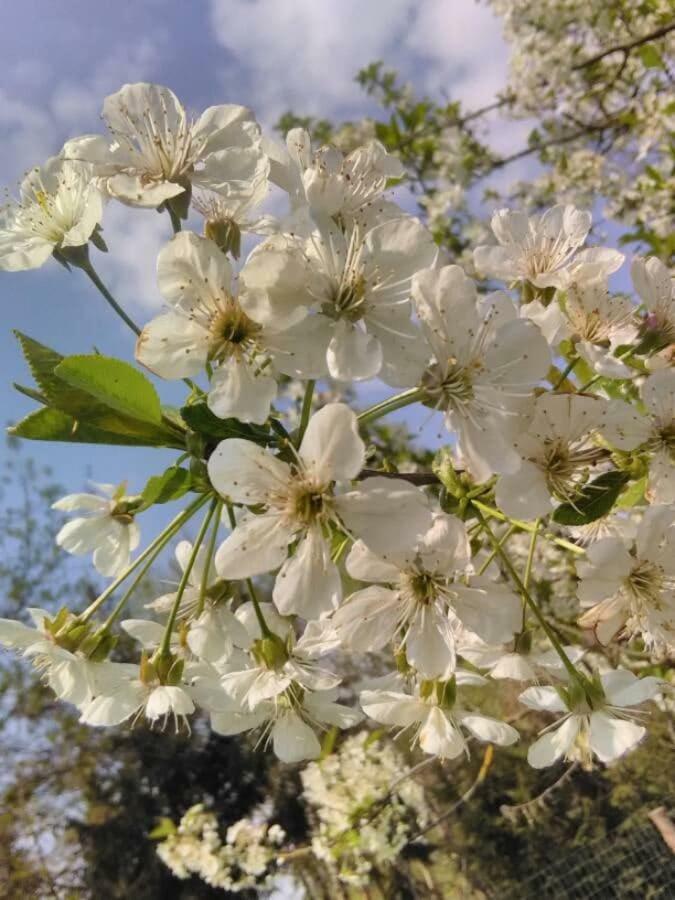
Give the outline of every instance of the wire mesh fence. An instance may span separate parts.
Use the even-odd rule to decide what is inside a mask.
[[[555,863],[533,875],[503,900],[605,900],[675,900],[675,854],[657,828],[645,818],[641,823],[561,854]]]

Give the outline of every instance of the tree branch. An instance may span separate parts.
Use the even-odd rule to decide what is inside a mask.
[[[625,43],[613,46],[602,51],[587,59],[571,67],[573,72],[590,66],[608,56],[618,52],[628,53],[636,47],[657,39],[666,35],[675,29],[675,20],[641,37]]]

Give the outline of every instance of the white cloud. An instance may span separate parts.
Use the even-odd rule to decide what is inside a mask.
[[[254,107],[263,121],[271,122],[286,109],[326,116],[359,115],[368,102],[353,80],[358,69],[380,58],[397,69],[419,89],[447,93],[474,106],[489,102],[505,79],[507,51],[501,36],[501,24],[489,9],[470,0],[390,0],[386,3],[368,3],[363,0],[292,0],[211,0],[212,20],[215,38],[228,52],[224,82],[231,85],[236,68],[243,72],[247,93],[246,102]]]
[[[104,96],[119,88],[123,82],[137,80],[147,76],[159,57],[161,41],[156,34],[152,40],[143,38],[132,44],[120,43],[104,54],[85,80],[62,76],[67,67],[55,71],[45,59],[41,61],[26,59],[14,65],[6,74],[6,83],[15,87],[0,91],[0,125],[3,129],[3,140],[0,146],[0,167],[5,181],[11,183],[20,180],[27,169],[58,152],[65,140],[75,134],[100,130],[99,116]],[[38,103],[31,103],[26,97],[30,87],[37,88]]]
[[[160,248],[170,239],[172,232],[168,215],[149,210],[134,209],[112,201],[107,206],[103,220],[104,230],[103,234],[110,252],[103,255],[94,251],[93,259],[99,272],[117,300],[132,317],[137,314],[141,327],[153,312],[161,308],[163,302],[157,287],[156,276],[156,261]]]

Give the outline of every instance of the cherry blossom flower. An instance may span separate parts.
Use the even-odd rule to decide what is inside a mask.
[[[264,147],[270,159],[270,180],[287,192],[294,210],[306,209],[316,214],[338,217],[344,222],[351,223],[357,216],[362,222],[367,218],[372,221],[385,210],[400,213],[396,205],[380,199],[389,179],[400,179],[404,174],[404,167],[397,158],[389,154],[380,142],[373,140],[351,152],[345,157],[336,147],[324,146],[313,153],[309,134],[304,129],[296,128],[288,132],[285,148],[265,141]]]
[[[87,135],[68,141],[63,150],[64,157],[91,163],[107,194],[129,205],[154,208],[188,190],[193,186],[214,190],[229,197],[248,193],[250,182],[266,173],[269,164],[260,147],[260,130],[251,111],[244,107],[230,104],[210,107],[196,121],[192,121],[173,92],[165,87],[146,83],[127,84],[105,99],[102,114],[111,134],[109,138],[98,135]]]
[[[313,759],[319,756],[321,748],[316,731],[327,726],[336,726],[342,729],[356,725],[363,718],[360,713],[336,702],[338,692],[334,689],[313,692],[298,690],[292,687],[270,700],[261,701],[252,712],[223,692],[218,696],[212,694],[210,699],[211,727],[217,733],[229,736],[256,729],[262,729],[259,741],[266,745],[271,742],[276,756],[284,763],[296,763],[306,759]]]
[[[73,512],[81,511],[82,515],[78,516],[65,524],[56,536],[56,543],[68,552],[77,555],[93,552],[93,563],[98,572],[104,576],[113,577],[124,571],[129,564],[131,552],[139,545],[140,531],[125,493],[125,485],[96,484],[102,495],[79,493],[68,495],[52,504],[52,508],[60,511]]]
[[[546,729],[541,737],[528,750],[528,763],[535,768],[545,768],[563,757],[567,760],[580,760],[585,767],[590,767],[593,754],[603,763],[612,762],[633,749],[645,735],[646,729],[634,721],[638,714],[632,708],[657,695],[663,683],[655,677],[638,678],[627,670],[618,669],[600,676],[600,683],[593,692],[592,700],[576,686],[567,690],[550,687],[530,687],[520,695],[520,701],[532,709],[550,712],[564,712],[564,716]]]
[[[280,224],[276,218],[268,214],[262,214],[256,210],[268,195],[268,184],[266,173],[263,174],[251,183],[249,192],[243,191],[229,197],[210,191],[196,192],[193,197],[193,207],[204,219],[204,234],[224,252],[229,253],[237,260],[241,254],[242,234],[268,235],[277,232]]]
[[[499,680],[538,681],[543,677],[565,677],[566,670],[556,650],[533,651],[529,641],[519,640],[511,651],[503,646],[493,645],[471,636],[466,636],[458,646],[458,652],[462,658],[481,669],[485,669],[491,678]],[[581,659],[585,652],[583,648],[569,645],[563,648],[570,661],[576,663]]]
[[[324,529],[333,527],[361,537],[374,551],[388,552],[411,542],[429,526],[430,514],[426,498],[417,488],[402,480],[377,477],[365,479],[355,490],[339,494],[333,491],[333,482],[355,479],[363,466],[365,447],[358,433],[356,415],[345,404],[329,404],[311,417],[294,464],[288,464],[250,441],[233,438],[221,442],[207,461],[210,481],[221,496],[248,506],[262,506],[262,512],[247,512],[216,553],[216,568],[223,578],[245,578],[281,567],[276,579],[272,598],[282,614],[295,613],[311,620],[337,606],[342,594],[341,581]],[[298,540],[294,554],[288,558],[288,545]]]
[[[652,502],[662,504],[675,503],[675,369],[661,369],[648,376],[643,383],[640,390],[642,402],[647,411],[645,416],[628,403],[618,402],[613,405],[603,432],[610,443],[622,450],[635,450],[641,447],[649,462],[648,496]]]
[[[32,169],[26,176],[20,186],[20,201],[11,202],[0,210],[0,270],[13,271],[37,268],[43,265],[55,251],[85,245],[102,218],[103,202],[100,192],[93,182],[91,167],[53,157],[42,166]]]
[[[465,752],[468,756],[468,746],[464,731],[480,741],[505,746],[515,743],[519,738],[518,732],[510,725],[479,713],[471,712],[455,704],[454,697],[449,703],[442,688],[440,701],[438,686],[434,686],[429,692],[421,691],[414,695],[392,691],[363,691],[360,697],[361,706],[368,716],[383,724],[404,729],[415,726],[413,746],[418,743],[424,752],[442,759],[453,759]],[[486,680],[473,674],[456,671],[456,686],[484,684]]]
[[[581,284],[573,283],[568,289],[565,301],[565,313],[576,352],[599,374],[611,378],[630,378],[634,371],[613,355],[617,346],[631,343],[637,335],[635,307],[629,298],[610,295],[606,284],[601,280]]]
[[[140,666],[124,663],[109,662],[101,664],[97,672],[96,696],[81,707],[80,722],[94,726],[113,726],[143,716],[153,724],[162,718],[166,722],[171,715],[176,727],[195,711],[194,703],[184,684],[179,683],[167,684],[160,681],[151,663],[143,661]]]
[[[248,610],[242,618],[238,610],[239,628],[249,628],[249,653],[244,666],[228,665],[220,676],[220,684],[228,695],[243,706],[253,711],[262,701],[271,700],[289,689],[293,692],[309,690],[314,691],[331,690],[339,685],[341,679],[332,672],[318,665],[315,659],[332,646],[323,639],[317,640],[318,623],[308,623],[302,635],[297,639],[291,621],[278,616],[272,617],[268,616],[271,605],[267,603],[259,605],[268,631],[262,634],[259,621]]]
[[[215,243],[189,232],[180,232],[163,248],[158,257],[158,280],[160,291],[171,308],[154,319],[144,328],[137,342],[136,355],[139,362],[162,377],[174,379],[198,375],[209,362],[214,366],[207,402],[212,412],[221,417],[235,417],[255,423],[265,422],[277,391],[276,379],[269,372],[269,351],[274,342],[272,334],[248,315],[245,308],[232,292],[232,271],[230,263]],[[304,343],[299,339],[298,350]]]
[[[480,246],[473,252],[476,269],[483,275],[511,282],[522,280],[527,281],[539,288],[555,287],[564,289],[571,282],[589,281],[612,274],[620,267],[624,259],[623,253],[607,248],[579,249],[585,241],[591,226],[591,214],[577,209],[573,205],[551,207],[541,215],[529,216],[523,212],[500,209],[492,217],[492,229],[498,241],[497,246]]]
[[[425,336],[433,351],[434,361],[422,377],[422,384],[435,407],[444,410],[447,429],[457,434],[458,447],[471,473],[479,480],[485,480],[495,472],[516,471],[519,458],[512,445],[512,439],[521,423],[517,412],[531,395],[532,389],[547,372],[551,361],[549,348],[535,325],[520,318],[510,298],[501,291],[479,299],[474,284],[457,265],[443,268],[420,270],[413,278],[412,294]]]
[[[33,627],[8,619],[0,619],[0,644],[21,653],[25,657],[31,660],[34,666],[43,673],[46,683],[58,698],[79,707],[93,698],[96,673],[101,664],[90,661],[82,654],[68,649],[66,640],[60,641],[50,614],[45,610],[29,607],[27,611],[33,622]],[[69,616],[70,624],[75,624],[74,617]]]
[[[629,635],[640,634],[647,645],[658,650],[675,647],[675,509],[671,506],[655,506],[647,509],[639,526],[632,547],[617,537],[604,538],[589,547],[585,559],[577,563],[577,571],[580,579],[578,595],[583,607],[590,607],[578,621],[583,627],[593,628],[598,639],[602,644],[607,644],[622,630]]]
[[[645,259],[637,258],[632,262],[631,273],[633,283],[647,310],[647,319],[646,324],[650,331],[658,332],[665,343],[672,344],[675,340],[675,292],[672,275],[665,265],[655,257]]]
[[[455,669],[457,637],[467,630],[491,641],[508,641],[520,626],[521,602],[508,588],[476,575],[465,582],[460,579],[469,571],[470,549],[464,524],[453,516],[437,513],[430,528],[415,545],[402,551],[376,555],[361,541],[355,542],[345,562],[350,577],[363,581],[389,583],[390,587],[374,585],[356,592],[331,616],[330,623],[341,643],[350,650],[365,651],[379,650],[391,641],[404,648],[408,663],[425,678],[449,677]]]
[[[496,492],[497,505],[508,515],[517,518],[532,519],[549,514],[558,503],[573,501],[594,467],[607,458],[608,453],[593,442],[594,434],[604,426],[607,415],[607,406],[602,399],[585,395],[562,395],[544,394],[534,402],[532,419],[526,430],[514,440],[513,446],[521,458],[520,467],[513,473],[501,475],[497,483]]]
[[[427,358],[417,327],[411,322],[410,288],[414,272],[435,262],[437,249],[429,233],[416,219],[400,216],[365,230],[356,224],[344,234],[331,220],[321,220],[318,229],[306,240],[286,235],[272,236],[253,250],[241,275],[241,290],[250,314],[260,322],[279,328],[287,327],[289,313],[302,316],[312,313],[315,329],[313,340],[325,349],[324,373],[340,381],[361,381],[378,376],[393,386],[411,386],[418,378]],[[285,372],[280,360],[276,364]]]

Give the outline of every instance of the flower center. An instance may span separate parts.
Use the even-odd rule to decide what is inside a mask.
[[[626,579],[625,585],[633,600],[640,604],[646,604],[654,608],[660,608],[663,590],[665,586],[665,573],[660,566],[645,560],[639,560]]]
[[[605,457],[606,453],[602,448],[590,447],[580,447],[575,449],[559,438],[546,442],[542,459],[534,460],[544,472],[549,490],[555,498],[564,502],[571,502],[588,479],[589,468]]]
[[[326,512],[327,486],[316,482],[306,476],[302,475],[292,481],[285,499],[284,514],[286,521],[294,526],[307,527],[318,520]]]
[[[417,604],[428,605],[434,601],[438,595],[439,579],[431,573],[419,570],[408,571],[401,574],[401,592],[403,596]]]
[[[362,275],[358,274],[336,285],[329,299],[322,307],[322,313],[336,320],[343,319],[353,322],[360,320],[363,316],[365,311],[364,305],[365,295],[365,280]]]
[[[209,359],[217,361],[222,361],[239,352],[248,344],[254,341],[256,334],[261,330],[261,326],[251,320],[238,303],[232,298],[228,298],[219,311],[212,320],[209,327],[210,335],[210,344]]]

